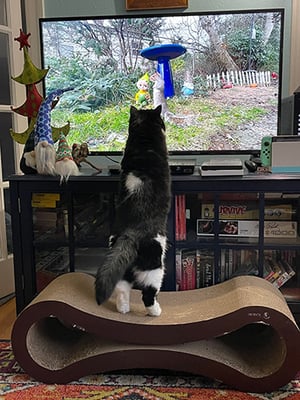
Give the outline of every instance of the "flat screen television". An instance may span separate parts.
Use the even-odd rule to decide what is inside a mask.
[[[155,78],[159,77],[164,83],[164,95],[168,111],[165,117],[168,148],[171,154],[228,153],[255,153],[260,149],[262,137],[279,134],[282,72],[282,57],[284,9],[266,9],[219,12],[179,13],[170,11],[163,14],[132,15],[74,18],[40,19],[41,47],[43,66],[50,68],[45,80],[45,94],[54,89],[73,86],[74,90],[63,95],[52,113],[52,125],[59,126],[70,120],[69,144],[87,142],[92,154],[120,154],[124,148],[127,135],[129,112],[130,106],[153,107]],[[183,50],[175,54],[163,50],[178,47]],[[158,49],[159,55],[154,57],[149,56],[152,49]],[[141,79],[146,87],[142,88],[142,97],[138,96]],[[165,93],[165,86],[171,87],[171,92]]]

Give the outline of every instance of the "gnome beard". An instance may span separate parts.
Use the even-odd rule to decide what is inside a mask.
[[[37,171],[39,174],[46,175],[56,175],[55,171],[55,167],[56,153],[54,145],[51,144],[46,141],[40,141],[35,147],[35,151],[36,165]]]
[[[79,175],[79,171],[77,166],[75,162],[73,160],[66,158],[56,162],[55,168],[56,174],[60,176],[60,179],[61,183],[68,180],[71,175]]]

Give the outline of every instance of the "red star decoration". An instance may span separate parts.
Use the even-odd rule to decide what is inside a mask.
[[[20,28],[20,36],[16,38],[13,39],[17,41],[20,43],[20,51],[24,46],[26,47],[30,47],[30,44],[28,43],[28,39],[31,34],[32,33],[25,34]]]

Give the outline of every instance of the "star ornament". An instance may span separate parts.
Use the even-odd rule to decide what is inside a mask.
[[[20,43],[20,49],[19,47],[20,51],[24,46],[28,48],[29,46],[30,48],[30,44],[28,43],[28,39],[31,34],[32,33],[25,34],[20,28],[20,36],[16,38],[13,39],[17,41]]]

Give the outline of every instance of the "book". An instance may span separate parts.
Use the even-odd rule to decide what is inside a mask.
[[[255,202],[240,203],[228,202],[223,203],[219,204],[219,219],[258,219],[259,215],[258,204]],[[214,219],[214,203],[203,203],[201,207],[201,218]]]
[[[194,249],[182,249],[181,254],[182,276],[182,290],[188,290],[195,289],[196,287],[196,250]]]
[[[179,218],[179,199],[178,195],[175,195],[175,240],[178,241],[180,236]]]
[[[263,270],[263,275],[264,279],[269,280],[271,280],[273,275],[274,275],[275,271],[273,270],[271,265],[269,261],[269,257],[265,257],[264,259]]]
[[[59,193],[32,193],[32,198],[31,205],[32,207],[41,208],[56,208],[61,198],[61,194]]]
[[[233,250],[234,249],[230,248],[228,249],[227,250],[227,255],[226,260],[227,272],[228,278],[232,278],[231,277],[233,273],[234,268],[233,261]]]
[[[182,195],[176,195],[175,198],[175,236],[177,241],[186,240],[186,215],[185,196],[184,194]]]
[[[295,221],[265,221],[264,228],[264,236],[267,238],[275,238],[273,237],[282,238],[296,238],[297,236],[297,222]]]
[[[214,254],[212,250],[198,249],[177,249],[176,254],[176,290],[192,290],[198,288],[202,288],[213,285],[215,281]]]
[[[259,221],[233,220],[220,220],[218,229],[220,236],[259,237]],[[297,221],[265,221],[264,226],[264,238],[297,238]],[[213,235],[215,231],[214,220],[202,219],[197,219],[197,225],[196,229],[197,235]]]
[[[259,272],[258,269],[257,256],[255,251],[249,250],[241,250],[240,253],[240,263],[235,266],[234,270],[229,278],[232,278],[236,276],[251,275],[258,276]]]
[[[201,265],[201,251],[202,250],[198,249],[196,251],[196,288],[202,288],[204,285],[204,272]]]
[[[226,280],[227,280],[226,271],[226,253],[227,249],[222,249],[221,252],[220,256],[219,269],[219,281],[222,282]]]
[[[177,291],[182,290],[182,275],[181,258],[181,251],[180,249],[176,249],[176,254],[175,258],[176,262],[176,289]]]
[[[213,251],[207,250],[202,250],[201,253],[201,258],[200,262],[201,268],[203,275],[203,286],[201,287],[207,287],[215,284],[214,274],[215,270],[214,265],[214,255]]]
[[[292,204],[276,204],[272,205],[270,204],[266,204],[264,210],[264,216],[265,220],[292,220],[293,216],[295,216],[296,212],[296,210],[293,206]]]
[[[287,261],[282,258],[278,258],[280,252],[271,250],[266,255],[264,259],[264,273],[263,277],[270,282],[276,287],[279,288],[282,286],[295,275],[295,272],[291,266]]]
[[[269,281],[274,284],[279,277],[281,276],[282,272],[281,267],[275,259],[271,259],[271,257],[268,261],[273,272],[267,279]]]
[[[219,219],[230,219],[257,220],[259,217],[259,207],[257,202],[245,202],[241,203],[233,202],[222,202],[219,206]],[[295,214],[295,210],[291,204],[266,204],[264,210],[265,220],[291,220],[294,214]],[[201,206],[201,218],[214,219],[214,203],[203,203]]]
[[[280,260],[280,261],[283,265],[283,267],[288,273],[291,278],[296,275],[296,274],[295,270],[291,267],[290,263],[283,259]]]
[[[186,240],[186,198],[184,194],[180,195],[180,215],[181,233],[181,240]]]
[[[291,279],[295,274],[295,272],[291,266],[284,260],[279,260],[278,262],[280,266],[282,273],[274,282],[273,284],[278,288],[282,287],[285,283]]]

